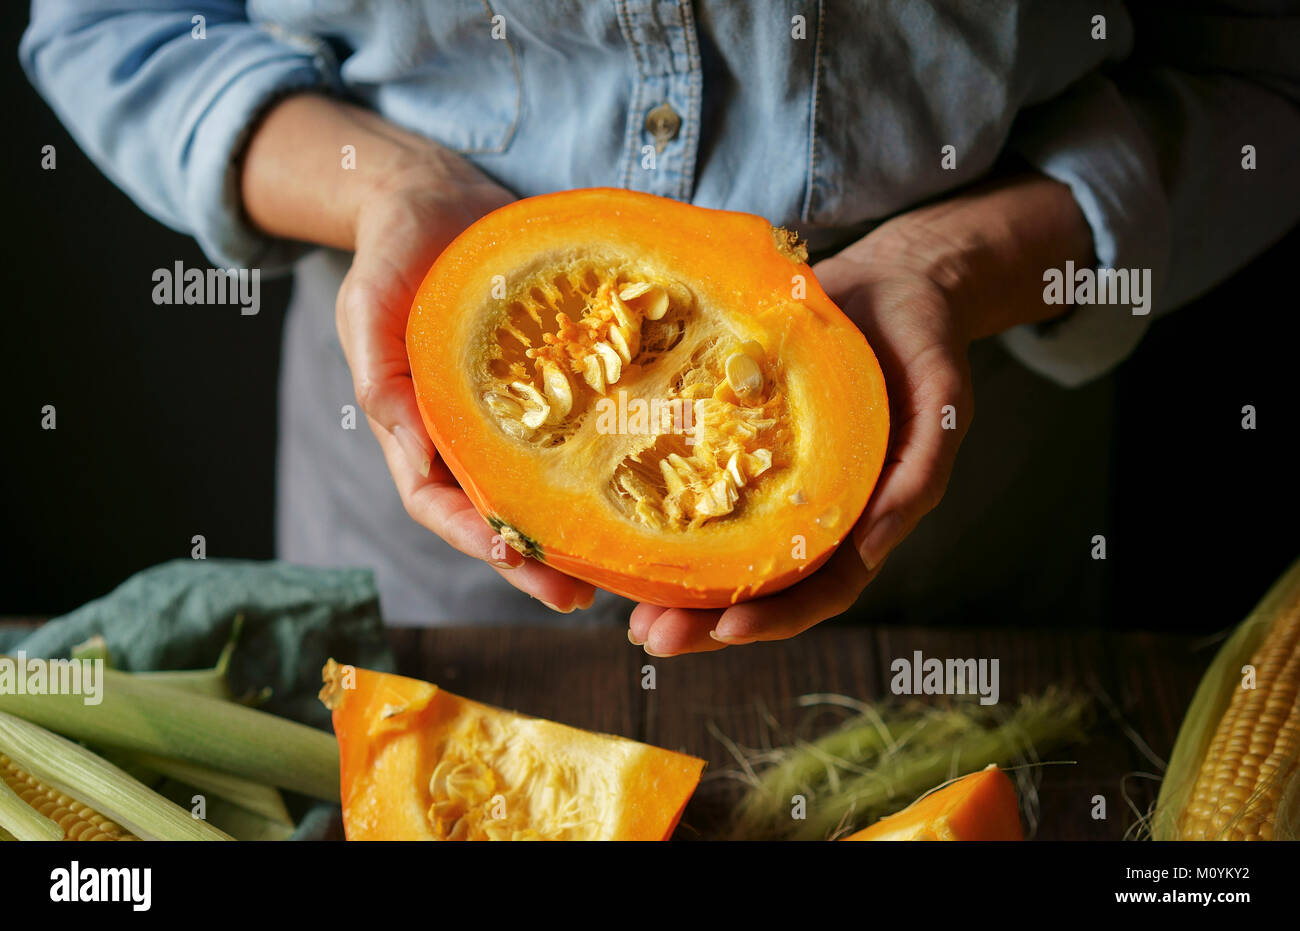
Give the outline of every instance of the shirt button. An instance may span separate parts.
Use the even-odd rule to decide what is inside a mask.
[[[668,103],[664,103],[648,112],[645,122],[645,130],[652,136],[655,141],[656,152],[661,153],[668,142],[677,136],[681,125],[681,118]]]

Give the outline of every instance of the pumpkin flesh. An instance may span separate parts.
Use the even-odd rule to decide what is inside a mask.
[[[430,683],[399,676],[331,664],[326,667],[322,697],[330,707],[340,748],[341,795],[345,833],[349,840],[661,840],[670,837],[700,777],[704,761],[614,736],[597,734],[509,712],[456,696]]]
[[[516,550],[626,597],[672,606],[717,607],[777,590],[808,574],[830,555],[862,512],[882,465],[888,434],[887,400],[880,368],[861,333],[826,296],[790,239],[756,216],[709,210],[627,191],[591,190],[543,196],[511,204],[479,221],[448,247],[429,272],[412,306],[406,337],[419,408],[440,454],[482,515]]]

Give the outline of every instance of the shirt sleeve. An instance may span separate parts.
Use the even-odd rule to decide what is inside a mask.
[[[1300,212],[1300,80],[1300,17],[1241,13],[1193,14],[1164,9],[1135,22],[1134,54],[1110,74],[1091,74],[1057,99],[1026,112],[1017,123],[1008,147],[1038,170],[1070,187],[1092,231],[1099,268],[1151,270],[1149,314],[1135,315],[1128,306],[1080,304],[1049,323],[1014,328],[1002,335],[1003,344],[1028,367],[1063,385],[1077,386],[1108,372],[1134,350],[1153,317],[1189,301],[1223,281],[1287,232]]]
[[[43,0],[32,4],[32,19],[20,43],[19,56],[27,75],[92,161],[146,212],[175,229],[193,236],[215,266],[258,266],[270,272],[291,262],[306,246],[263,236],[249,226],[242,213],[235,165],[250,127],[273,100],[294,90],[337,85],[337,70],[328,46],[317,39],[276,34],[247,20],[242,2],[153,3],[147,7],[119,0]]]

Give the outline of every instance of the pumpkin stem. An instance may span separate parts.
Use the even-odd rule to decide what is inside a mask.
[[[538,543],[516,529],[497,516],[488,517],[488,523],[502,538],[504,542],[526,557],[532,558],[545,562],[542,549]]]
[[[332,711],[340,706],[344,697],[341,674],[343,667],[332,658],[330,658],[323,669],[322,674],[324,684],[318,695],[323,704]]]
[[[777,251],[784,257],[795,263],[806,264],[808,257],[808,251],[806,245],[797,233],[781,227],[772,227],[772,235]]]

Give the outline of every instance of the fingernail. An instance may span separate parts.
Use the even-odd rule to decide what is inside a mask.
[[[898,515],[894,512],[889,512],[876,520],[859,544],[858,549],[863,562],[869,571],[873,571],[879,566],[895,544],[900,522]]]
[[[669,653],[659,653],[652,650],[647,646],[643,646],[644,651],[649,655],[658,658],[669,658],[674,656],[677,654]]]
[[[709,636],[716,641],[729,645],[744,645],[754,642],[754,638],[743,637],[729,634],[715,630],[709,630]]]
[[[399,424],[394,426],[391,432],[402,448],[412,466],[424,477],[428,478],[431,468],[431,457],[424,445],[415,435],[412,431]]]
[[[629,629],[627,633],[627,637],[630,643],[635,646],[642,646],[644,642],[636,639],[632,631]]]
[[[546,607],[547,607],[556,612],[564,614],[570,613],[575,609],[572,607],[563,609],[553,604],[540,599]]]
[[[524,563],[525,557],[516,550],[509,546],[498,536],[493,536],[491,543],[488,560],[495,567],[508,570],[515,569]],[[494,554],[499,551],[503,553],[502,558],[496,558]]]
[[[497,568],[504,569],[516,569],[525,562],[525,557],[519,551],[508,545],[500,534],[496,534],[491,537],[487,561]],[[501,557],[495,557],[497,552],[502,553]]]

